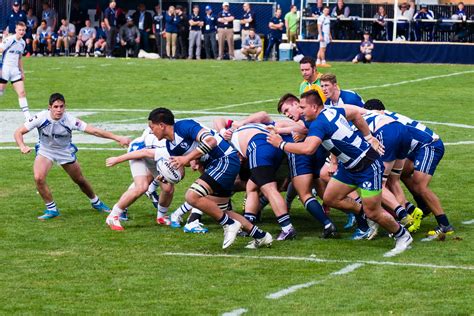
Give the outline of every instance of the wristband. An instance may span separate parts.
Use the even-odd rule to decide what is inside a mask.
[[[288,142],[282,141],[279,145],[278,147],[283,151],[284,151],[284,148],[287,143]]]
[[[369,141],[374,137],[370,134],[366,136],[364,136],[364,139],[367,141]]]

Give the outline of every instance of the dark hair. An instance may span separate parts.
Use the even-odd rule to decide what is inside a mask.
[[[51,94],[51,95],[49,99],[49,105],[51,105],[55,102],[58,101],[58,100],[63,102],[64,103],[65,103],[65,99],[63,95],[59,93],[55,93]]]
[[[26,27],[26,24],[22,21],[18,21],[16,24],[16,26],[19,26]]]
[[[43,19],[43,21],[42,19],[40,23],[41,25],[44,21],[45,24],[47,24],[47,21]]]
[[[313,104],[311,105],[322,106],[323,104],[323,102],[320,95],[317,91],[313,90],[310,90],[305,92],[301,95],[301,99],[306,99],[308,103]]]
[[[368,110],[385,110],[385,107],[382,101],[378,99],[369,99],[371,100],[367,100],[364,105],[364,108]]]
[[[299,98],[296,96],[290,93],[286,93],[288,94],[283,95],[280,99],[278,103],[277,109],[280,114],[281,112],[282,106],[287,102],[291,101],[295,101],[299,102]]]
[[[174,125],[175,123],[174,116],[172,112],[169,109],[160,107],[155,109],[151,111],[148,117],[148,120],[151,121],[156,124],[159,123],[163,123],[167,125]]]
[[[310,64],[312,68],[316,68],[316,63],[314,58],[307,56],[306,56],[302,58],[299,63],[301,66],[301,64],[305,64],[309,63]]]

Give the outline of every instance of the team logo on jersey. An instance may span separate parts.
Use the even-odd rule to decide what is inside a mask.
[[[368,181],[364,181],[362,184],[362,188],[368,190],[372,188],[372,183]]]
[[[418,160],[416,160],[414,166],[417,167],[420,165],[420,161]]]
[[[190,148],[189,147],[189,145],[185,142],[181,142],[179,146],[184,149]]]

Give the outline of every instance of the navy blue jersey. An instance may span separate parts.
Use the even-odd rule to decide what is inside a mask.
[[[175,15],[171,16],[167,13],[165,16],[165,20],[166,24],[165,27],[165,31],[168,33],[178,33],[178,26],[180,19],[179,17]]]
[[[247,11],[249,12],[244,12],[242,19],[244,19],[246,20],[251,18],[252,20],[251,22],[243,24],[242,27],[243,30],[248,30],[251,28],[255,29],[255,15],[253,11]]]
[[[13,34],[14,32],[15,34],[15,30],[17,22],[21,21],[27,24],[27,15],[25,11],[21,10],[17,11],[19,12],[14,12],[12,9],[12,12],[8,15],[6,23],[6,26],[8,26],[9,33]]]
[[[117,26],[116,11],[114,11],[116,10],[109,7],[105,10],[104,15],[104,19],[107,18],[110,26],[113,27]]]
[[[204,22],[203,33],[207,33],[216,32],[217,28],[217,17],[211,14],[212,15],[205,15],[203,21],[204,19]]]
[[[195,22],[199,22],[203,21],[203,17],[202,16],[198,14],[198,15],[191,14],[189,17],[190,22],[191,20]],[[195,25],[193,26],[191,26],[190,29],[194,31],[199,31],[201,30],[201,26]]]
[[[233,23],[232,21],[230,22],[224,22],[226,23],[217,22],[217,27],[220,28],[227,28],[225,29],[233,28]],[[224,10],[220,12],[219,11],[218,18],[229,17],[233,17],[233,14],[228,11],[224,11]]]
[[[103,28],[99,27],[97,28],[96,29],[96,39],[102,39],[106,40],[107,37],[106,32],[107,32],[106,29],[101,29]]]
[[[162,26],[161,25],[163,18],[163,14],[161,13],[157,14],[156,13],[153,17],[153,23],[155,27],[155,33],[157,34],[162,31],[161,30]]]
[[[271,28],[270,34],[271,38],[278,40],[280,40],[282,39],[282,35],[284,31],[284,26],[281,30],[277,29],[278,30],[272,29]],[[284,20],[282,17],[278,18],[275,15],[271,20],[270,22],[276,25],[283,23],[283,27],[284,25]]]
[[[329,108],[322,111],[315,120],[311,122],[308,133],[308,137],[315,136],[322,140],[322,146],[327,150],[336,156],[346,169],[350,169],[354,167],[364,158],[371,147],[369,143],[365,141],[362,135],[357,131],[353,131],[345,117],[345,110],[342,108]]]
[[[355,105],[360,107],[364,107],[364,102],[360,95],[355,92],[348,90],[342,90],[341,89],[339,98],[337,102],[333,102],[329,97],[324,104],[326,108],[327,107],[340,106],[346,104]]]

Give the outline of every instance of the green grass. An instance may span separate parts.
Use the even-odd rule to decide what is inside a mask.
[[[474,270],[467,270],[366,264],[348,275],[329,275],[347,266],[348,262],[318,262],[258,259],[247,256],[310,257],[332,260],[365,261],[385,261],[382,254],[393,246],[393,241],[383,236],[371,242],[355,242],[348,240],[351,232],[342,231],[345,215],[334,209],[331,215],[343,234],[339,240],[319,240],[321,229],[296,200],[291,215],[299,234],[297,241],[275,242],[272,248],[253,251],[243,249],[248,239],[240,239],[227,251],[221,251],[222,231],[209,217],[204,219],[211,232],[206,235],[190,235],[154,224],[154,213],[148,200],[142,198],[130,208],[132,219],[123,233],[112,232],[104,224],[105,216],[92,210],[87,199],[60,168],[53,168],[48,181],[62,214],[60,218],[44,223],[36,219],[44,206],[36,191],[32,175],[33,155],[21,155],[17,150],[0,150],[0,207],[3,211],[0,229],[0,291],[3,295],[0,313],[53,314],[202,314],[215,315],[240,308],[248,309],[249,315],[382,314],[474,314],[473,298]],[[237,113],[265,110],[275,115],[276,101],[211,110],[216,107],[277,98],[287,92],[296,93],[301,79],[296,63],[202,62],[86,59],[31,58],[26,60],[27,79],[26,85],[30,107],[36,110],[45,108],[51,92],[64,92],[70,110],[93,109],[111,109],[150,110],[157,106],[165,106],[175,110]],[[426,218],[411,251],[389,260],[395,262],[474,267],[473,227],[461,222],[473,219],[472,200],[474,189],[472,158],[474,146],[446,146],[446,154],[433,179],[432,188],[439,196],[460,240],[425,243],[419,242],[426,231],[437,224],[433,217]],[[391,109],[421,120],[473,125],[474,72],[461,75],[386,87],[359,90],[364,99],[378,97]],[[337,74],[341,88],[359,88],[473,70],[472,66],[394,64],[353,65],[336,62],[330,70]],[[132,181],[127,163],[107,170],[104,159],[118,152],[81,150],[78,155],[85,174],[103,200],[112,206]],[[146,112],[125,112],[103,111],[84,117],[85,121],[97,123],[137,118],[130,123],[146,123]],[[474,140],[472,129],[428,124],[448,143]],[[291,286],[312,281],[322,282],[277,300],[265,299],[267,295]],[[171,209],[181,205],[185,190],[197,175],[190,172],[177,188]],[[0,110],[19,108],[15,95],[9,86],[7,92],[0,102]],[[271,210],[267,207],[261,227],[275,234],[279,231]],[[235,255],[240,257],[186,257],[163,255],[168,252]],[[240,208],[243,196],[240,192],[234,199],[234,204]],[[203,116],[197,112],[177,117]],[[87,145],[87,147],[116,147],[112,145]],[[121,132],[133,136],[139,132]]]

